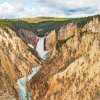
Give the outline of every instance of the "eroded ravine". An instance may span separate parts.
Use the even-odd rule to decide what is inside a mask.
[[[39,71],[40,67],[41,66],[37,66],[32,68],[32,73],[29,75],[21,78],[17,80],[17,82],[19,89],[19,94],[18,92],[20,99],[21,100],[27,100],[27,93],[26,84],[26,80],[28,80],[28,81]],[[43,60],[46,59],[48,51],[45,51],[44,48],[44,41],[45,37],[39,38],[39,41],[38,41],[36,49],[39,55]],[[29,100],[31,100],[31,97],[29,91],[28,92],[29,98],[28,96]]]

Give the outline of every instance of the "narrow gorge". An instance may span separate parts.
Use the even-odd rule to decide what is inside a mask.
[[[100,15],[86,17],[80,18],[76,18],[66,19],[55,22],[53,18],[48,20],[44,18],[44,20],[40,22],[34,23],[30,22],[26,19],[23,20],[19,19],[14,20],[10,19],[6,20],[1,20],[0,29],[0,85],[0,100],[100,100]]]
[[[27,86],[27,82],[33,77],[34,77],[35,74],[39,71],[40,67],[41,66],[34,66],[32,69],[32,73],[31,74],[17,80],[17,83],[19,87],[19,92],[20,100],[28,100],[26,99],[31,100],[32,100],[31,97],[31,96],[28,90],[26,89],[28,89]],[[43,38],[39,37],[39,39],[37,43],[36,49],[40,57],[44,60],[48,57],[47,56],[48,51],[45,51],[44,48],[44,36]]]

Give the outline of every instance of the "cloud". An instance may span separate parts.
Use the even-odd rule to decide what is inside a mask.
[[[16,4],[11,4],[7,2],[3,2],[5,3],[0,4],[0,17],[4,18],[9,17],[7,18],[11,17],[15,17],[16,14],[19,10],[20,12],[20,10],[22,7],[22,5],[18,3],[17,4],[15,3]]]
[[[14,7],[7,3],[2,3],[4,4],[0,4],[0,14],[3,18],[4,17],[7,15],[9,16],[11,14],[15,11]]]
[[[65,17],[66,16],[67,17],[63,11],[58,11],[57,9],[53,9],[46,7],[39,7],[39,8],[25,9],[22,11],[21,11],[18,13],[16,15],[17,18],[22,17],[22,18],[25,17],[30,17],[28,16],[33,17],[48,16],[46,17],[50,16],[53,17],[51,16],[58,17],[56,16],[61,17]],[[22,12],[23,12],[23,13],[22,14]]]
[[[46,5],[52,7],[64,8],[68,7],[66,8],[78,8],[83,7],[96,6],[98,5],[98,7],[100,3],[99,0],[35,0],[38,2],[45,5],[46,7]]]
[[[0,4],[0,18],[11,18],[28,17],[32,17],[45,16],[62,17],[79,17],[92,15],[96,14],[100,14],[100,1],[98,0],[31,0],[25,1],[27,0],[20,0],[18,3],[18,0],[1,0],[2,2]]]
[[[71,17],[71,16],[75,17],[79,17],[84,15],[85,16],[97,14],[100,14],[100,8],[99,4],[100,6],[100,1],[98,0],[38,0],[36,1],[42,5],[42,6],[46,6],[53,9],[55,8],[60,11],[61,9],[65,14],[66,16]]]

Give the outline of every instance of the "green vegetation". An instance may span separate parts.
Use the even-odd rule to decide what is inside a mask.
[[[69,19],[67,18],[61,18],[49,17],[39,17],[35,18],[26,18],[20,19],[20,20],[30,23],[37,23],[47,21],[65,21]]]
[[[65,44],[70,38],[75,37],[73,36],[75,35],[69,37],[69,38],[61,40],[58,40],[56,44],[56,49],[59,53],[60,51],[60,49],[64,43]]]
[[[57,49],[59,53],[60,49],[64,43],[66,43],[67,40],[65,39],[61,40],[57,40],[59,41],[56,43],[56,51]]]
[[[81,38],[84,34],[88,32],[87,29],[86,31],[80,32],[80,33]]]
[[[99,98],[100,96],[100,89],[98,88],[97,92],[96,90],[96,94]]]
[[[44,36],[44,32],[45,33],[48,31],[54,30],[55,29],[63,24],[67,19],[61,18],[25,18],[27,19],[23,18],[25,19],[6,19],[2,20],[1,18],[0,22],[1,24],[5,24],[4,25],[9,27],[15,31],[18,32],[18,30],[22,28],[25,29],[32,31],[33,31],[33,33],[37,34],[39,36]]]
[[[9,27],[15,31],[18,32],[18,30],[22,28],[25,29],[32,31],[37,35],[42,37],[43,36],[44,36],[46,32],[51,31],[55,29],[56,31],[59,30],[60,27],[69,23],[73,23],[72,22],[75,24],[79,25],[80,27],[85,26],[83,25],[89,22],[89,21],[93,19],[94,16],[90,16],[91,17],[77,18],[62,18],[46,17],[30,18],[14,19],[1,19],[0,22],[0,27],[1,27],[6,31],[8,31],[6,27],[6,26]],[[100,17],[99,15],[96,15],[95,17],[99,16]]]
[[[1,27],[4,31],[5,29],[5,32],[9,33],[9,31],[6,25],[1,23],[0,24],[0,29]]]

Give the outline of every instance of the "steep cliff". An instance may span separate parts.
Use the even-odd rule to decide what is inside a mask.
[[[23,29],[20,29],[18,32],[18,36],[22,37],[21,38],[25,43],[33,46],[33,48],[36,48],[37,43],[39,39],[38,38],[36,34],[35,34],[31,31]]]
[[[0,87],[2,90],[2,96],[0,93],[0,98],[2,98],[2,100],[14,100],[10,98],[8,99],[6,99],[6,93],[9,96],[9,94],[13,92],[13,94],[16,94],[16,91],[15,93],[12,91],[18,90],[17,83],[16,83],[18,78],[19,78],[26,75],[27,72],[31,72],[32,67],[37,66],[39,63],[39,61],[36,56],[38,56],[35,53],[33,54],[31,49],[17,36],[15,32],[8,28],[7,27],[8,31],[9,32],[7,32],[1,28],[0,29],[0,70],[1,68],[0,73],[0,78],[1,76],[0,83]],[[6,92],[5,90],[6,88]],[[3,93],[4,91],[5,93]],[[34,50],[33,51],[34,53]]]
[[[56,36],[54,37],[53,38],[55,40],[50,40],[52,39],[52,35],[51,36],[46,45],[47,45],[47,48],[52,48],[52,46],[54,46],[54,49],[52,50],[51,57],[45,60],[41,69],[32,79],[30,82],[30,87],[31,93],[33,100],[99,100],[100,98],[100,24],[99,17],[95,18],[95,16],[89,23],[82,25],[84,26],[80,26],[76,23],[71,23],[67,24],[60,28],[60,30],[55,34],[57,34],[57,39],[55,44],[55,41]],[[54,43],[51,42],[54,41]],[[53,44],[55,45],[51,45],[52,44]]]
[[[46,33],[47,35],[45,39],[45,45],[44,43],[45,47],[45,50],[49,50],[54,47],[55,44],[57,40],[57,35],[54,29],[53,31]]]

